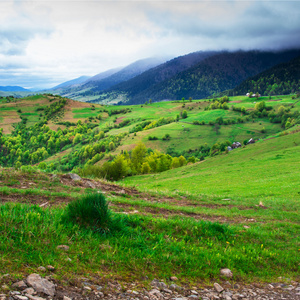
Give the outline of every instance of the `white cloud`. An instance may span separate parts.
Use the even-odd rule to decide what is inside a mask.
[[[296,1],[209,1],[95,1],[60,1],[41,0],[37,1],[0,1],[1,18],[0,23],[0,86],[4,82],[28,86],[28,77],[32,80],[32,85],[48,87],[82,75],[94,75],[108,69],[128,64],[138,59],[156,55],[180,55],[199,50],[268,48],[275,49],[300,45],[298,40],[300,24],[300,2]]]

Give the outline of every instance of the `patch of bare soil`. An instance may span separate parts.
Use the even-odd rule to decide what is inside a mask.
[[[126,117],[119,117],[118,119],[117,117],[115,124],[117,124],[117,125],[121,123],[125,118]]]
[[[243,101],[239,100],[235,100],[233,101],[228,102],[230,103],[241,103]]]
[[[132,204],[122,203],[114,203],[110,206],[116,211],[127,214],[132,214],[136,213],[141,214],[148,214],[160,216],[167,218],[176,216],[183,217],[191,217],[198,220],[202,220],[215,222],[226,223],[243,223],[248,220],[242,217],[234,218],[230,218],[219,215],[201,214],[202,213],[188,212],[175,210],[171,210],[163,208],[155,207],[135,206],[140,209],[140,211],[136,210],[132,211],[119,211],[123,209],[127,209],[133,206]]]
[[[5,175],[0,178],[0,186],[8,186],[12,188],[17,188],[24,191],[27,189],[37,188],[37,186],[43,186],[43,189],[46,190],[65,193],[70,191],[70,187],[81,188],[83,193],[86,188],[100,190],[105,194],[127,198],[142,200],[153,203],[170,204],[179,207],[203,207],[213,209],[230,209],[235,207],[241,210],[249,210],[258,208],[251,206],[239,206],[227,203],[206,203],[181,196],[176,197],[157,195],[138,191],[134,188],[124,187],[111,183],[99,180],[95,180],[83,178],[80,180],[73,180],[69,174],[59,174],[55,175],[40,173],[32,174],[12,173],[13,179]],[[72,201],[72,197],[58,197],[41,195],[41,196],[28,192],[22,193],[18,194],[0,195],[1,202],[16,202],[40,204],[48,202],[47,206],[58,205]],[[193,217],[197,219],[201,219],[224,222],[232,222],[230,218],[220,216],[196,213],[189,213],[181,211],[175,211],[162,208],[144,207],[144,213],[161,214],[166,216],[175,215],[183,215]],[[115,203],[111,205],[117,210],[121,208],[140,207],[139,205],[126,204],[122,203],[117,205]],[[234,222],[243,222],[245,218],[241,218],[233,221]],[[56,183],[54,187],[52,183]]]
[[[56,206],[60,206],[73,200],[69,197],[60,197],[43,195],[29,194],[8,194],[4,194],[0,192],[0,203],[12,202],[19,203],[34,204],[38,205],[42,207]]]

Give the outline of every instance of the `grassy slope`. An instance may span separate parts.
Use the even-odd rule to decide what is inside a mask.
[[[300,156],[300,132],[297,133],[262,141],[248,146],[244,148],[232,151],[228,154],[210,158],[202,162],[187,166],[183,168],[170,170],[159,174],[130,177],[126,178],[124,182],[128,184],[140,185],[146,188],[154,189],[158,188],[170,191],[188,191],[192,194],[199,194],[217,197],[236,197],[266,199],[278,198],[285,199],[287,194],[291,200],[299,198],[299,193],[298,184],[300,177],[300,170],[299,166]],[[149,176],[155,177],[155,180],[149,180]]]
[[[130,192],[127,188],[124,194],[105,192],[113,211],[128,213],[113,215],[121,220],[124,228],[106,237],[72,224],[66,225],[61,222],[64,204],[91,189],[86,185],[70,186],[65,180],[38,173],[29,174],[0,168],[0,198],[2,202],[13,201],[28,203],[23,205],[7,204],[0,206],[0,269],[19,278],[30,272],[35,272],[38,266],[51,264],[57,267],[55,278],[72,278],[78,276],[86,276],[94,278],[107,277],[126,280],[139,279],[143,276],[165,278],[175,274],[183,282],[197,282],[215,280],[221,267],[228,267],[234,271],[234,281],[272,280],[280,276],[299,279],[299,187],[300,173],[299,169],[300,153],[299,148],[300,132],[264,141],[209,159],[204,162],[154,175],[138,176],[125,179],[121,184],[134,186],[145,192]],[[220,135],[212,134],[210,126],[195,126],[184,123],[174,123],[151,130],[137,133],[137,137],[130,136],[126,143],[135,142],[143,135],[162,135],[174,126],[194,128],[187,132],[187,139],[180,139],[184,131],[173,132],[171,141],[176,147],[185,144],[181,149],[201,144],[197,136],[206,130],[206,134],[212,143],[219,139],[226,139],[234,134],[236,139],[260,130],[260,123],[248,123],[231,126],[222,126]],[[131,113],[117,117],[148,119],[171,115],[175,116],[182,109],[179,103],[163,102],[141,107],[136,105]],[[79,104],[66,112],[69,121],[75,121],[74,114],[90,115],[89,104]],[[234,98],[236,105],[254,107],[254,101],[244,97]],[[32,202],[38,204],[46,202],[63,206],[44,209],[31,206]],[[291,104],[291,98],[287,96],[278,101],[267,103],[277,106],[283,103]],[[70,251],[66,254],[55,248],[60,244],[70,245]],[[203,109],[189,111],[189,118],[200,116]],[[115,118],[104,114],[101,127]],[[267,134],[275,134],[280,128],[267,128]],[[155,145],[159,148],[164,148],[164,141],[159,140]],[[129,128],[110,130],[111,134]],[[211,119],[215,118],[216,111],[211,111]],[[222,131],[230,131],[225,138]],[[186,105],[204,105],[195,102]],[[243,131],[238,126],[247,126]],[[104,187],[98,188],[105,191]]]
[[[160,102],[149,105],[121,106],[122,107],[95,105],[94,111],[91,104],[68,100],[62,114],[58,115],[55,120],[50,121],[48,125],[51,129],[55,130],[59,127],[64,128],[64,125],[58,125],[54,123],[64,121],[68,121],[76,124],[78,120],[99,124],[99,129],[102,130],[124,120],[131,120],[130,125],[120,128],[114,128],[109,131],[109,134],[117,134],[123,132],[127,132],[137,124],[145,120],[149,121],[153,121],[163,117],[172,117],[174,118],[184,110],[188,110],[188,117],[177,122],[165,125],[148,130],[139,132],[135,136],[133,133],[126,137],[121,141],[121,145],[114,153],[118,153],[122,150],[130,150],[141,140],[150,148],[166,152],[169,147],[180,151],[199,148],[202,145],[206,143],[211,146],[215,143],[225,141],[225,140],[242,142],[247,139],[253,138],[257,139],[276,134],[282,130],[279,124],[273,124],[269,122],[267,118],[263,119],[258,119],[255,123],[249,122],[231,125],[222,125],[218,133],[214,132],[214,127],[209,125],[201,126],[191,124],[195,120],[208,122],[213,121],[221,115],[224,119],[233,118],[237,118],[243,116],[238,112],[232,111],[218,110],[204,111],[205,107],[210,104],[208,100],[193,100],[193,102],[185,102],[185,108],[182,102]],[[28,117],[28,125],[32,125],[39,120],[39,111],[35,111],[39,107],[44,107],[49,105],[57,100],[50,96],[40,95],[37,95],[17,100],[17,103],[6,103],[5,99],[1,100],[0,107],[0,127],[3,127],[6,134],[11,132],[13,123],[19,122],[22,115]],[[263,100],[276,109],[281,105],[299,110],[300,104],[297,100],[292,100],[290,96],[279,96],[271,98],[271,102],[267,97],[262,97],[258,100]],[[230,97],[229,107],[233,105],[239,107],[245,106],[249,110],[253,109],[257,100],[242,96]],[[133,110],[129,113],[109,116],[103,109],[114,110],[127,107]],[[67,155],[70,151],[62,152],[48,158],[47,161],[54,161]],[[168,141],[161,140],[165,134],[170,134],[171,139]],[[89,118],[99,116],[103,117],[101,121],[95,119],[90,122]],[[148,140],[148,136],[157,136],[158,140]],[[266,133],[260,133],[264,126]],[[17,111],[21,109],[21,114]],[[295,104],[294,108],[291,107]]]
[[[85,182],[75,186],[65,176],[56,178],[46,174],[26,173],[2,169],[0,179],[0,193],[2,201],[9,199],[30,203],[44,203],[48,201],[53,208],[43,209],[27,205],[0,205],[0,251],[1,255],[0,267],[19,279],[25,273],[34,272],[39,265],[53,264],[56,268],[55,277],[72,279],[78,276],[87,276],[98,280],[106,277],[123,280],[134,279],[139,280],[142,276],[165,278],[175,274],[181,281],[199,284],[204,281],[216,280],[220,268],[228,267],[234,271],[234,281],[243,281],[272,280],[279,276],[297,279],[299,261],[298,257],[299,245],[299,195],[298,191],[299,173],[299,145],[300,132],[261,142],[230,153],[209,159],[202,163],[158,174],[128,178],[125,181],[126,185],[133,185],[146,192],[139,192],[125,188],[125,194],[119,194],[120,187],[107,191],[107,187],[94,182],[98,189],[105,190],[113,211],[128,213],[114,215],[122,227],[107,236],[71,224],[67,225],[61,222],[64,204],[90,189]],[[62,243],[70,246],[70,250],[67,254],[55,248]],[[224,197],[230,197],[231,201],[223,201]],[[228,184],[231,191],[224,191]],[[157,192],[149,192],[153,187]],[[264,206],[258,206],[261,200]],[[65,260],[68,256],[72,261]]]

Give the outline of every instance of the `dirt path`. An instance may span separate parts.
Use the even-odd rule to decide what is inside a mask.
[[[13,190],[9,191],[5,190],[0,193],[0,203],[11,202],[34,204],[41,206],[41,207],[64,206],[75,198],[69,195],[73,193],[80,195],[88,189],[93,190],[99,190],[104,194],[110,202],[111,209],[117,212],[126,214],[137,213],[143,215],[150,215],[168,218],[176,216],[183,217],[189,217],[200,220],[206,220],[214,222],[227,223],[244,223],[253,222],[242,216],[228,217],[222,215],[219,210],[228,210],[234,208],[241,210],[246,210],[257,209],[253,206],[245,206],[235,205],[228,203],[208,203],[204,201],[192,199],[184,196],[169,196],[147,192],[143,192],[131,187],[124,187],[101,180],[95,180],[83,178],[80,180],[73,180],[70,174],[55,174],[35,173],[31,174],[14,171],[15,173],[7,171],[7,175],[0,176],[0,186],[8,186]],[[200,208],[209,209],[216,212],[198,212]],[[119,197],[124,198],[124,201],[118,201]],[[170,206],[167,208],[161,206],[164,204]],[[183,208],[190,208],[189,212]],[[193,211],[194,207],[197,211]],[[125,199],[128,199],[127,204]],[[135,199],[138,202],[134,203]]]

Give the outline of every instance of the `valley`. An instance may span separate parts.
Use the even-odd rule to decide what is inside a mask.
[[[209,288],[213,282],[218,282],[237,294],[251,284],[260,282],[262,290],[273,281],[278,293],[290,293],[279,285],[294,286],[299,278],[299,164],[300,158],[299,95],[264,96],[256,98],[244,96],[169,101],[123,106],[110,106],[79,102],[53,94],[41,94],[22,98],[0,98],[1,157],[0,180],[0,222],[1,266],[10,276],[0,278],[3,288],[44,266],[53,266],[53,270],[45,269],[44,273],[58,282],[65,294],[70,294],[87,291],[92,298],[98,294],[83,288],[82,277],[92,284],[104,286],[101,290],[104,298],[116,293],[119,284],[124,287],[117,293],[127,295],[132,282],[142,298],[143,290],[150,290],[154,279],[162,280],[171,287],[170,278],[176,276],[176,284],[184,289],[176,293],[188,297],[194,288],[200,296],[205,286]],[[96,230],[90,225],[66,219],[70,204],[80,200],[86,195],[101,191],[107,201],[110,214],[110,226]],[[229,268],[234,275],[228,279],[219,275],[222,268]],[[159,289],[164,300],[177,294],[165,294],[164,289]],[[71,249],[66,252],[57,249],[58,245],[66,245]],[[231,150],[233,142],[240,142],[242,147]],[[268,290],[267,297],[277,296]],[[237,284],[241,285],[241,289],[233,287]],[[255,143],[247,144],[253,138]],[[137,160],[139,150],[142,156]],[[108,171],[115,168],[115,174]]]

